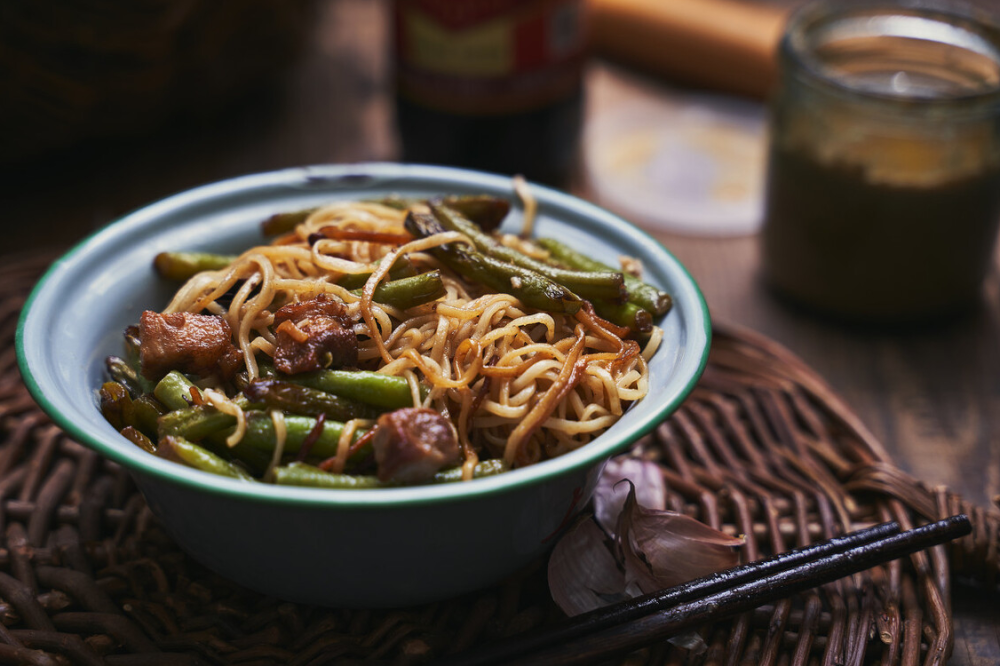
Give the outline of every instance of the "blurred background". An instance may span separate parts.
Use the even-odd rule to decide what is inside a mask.
[[[0,10],[0,162],[3,192],[12,202],[57,182],[76,184],[71,213],[77,226],[94,227],[138,205],[186,187],[238,174],[310,163],[404,159],[395,102],[393,4],[387,1],[259,0],[210,2],[141,0],[131,3],[96,1],[49,4],[43,9],[30,2],[6,2]],[[645,15],[658,3],[600,1],[567,3],[588,9],[589,40],[582,64],[585,93],[578,101],[588,142],[567,145],[574,153],[570,171],[560,174],[558,186],[579,189],[590,183],[611,204],[633,200],[648,162],[667,179],[674,168],[663,152],[716,150],[713,160],[726,169],[729,204],[688,205],[688,212],[664,221],[657,218],[658,198],[634,202],[634,213],[651,223],[702,233],[751,232],[757,220],[756,193],[760,186],[762,99],[771,76],[767,50],[777,38],[777,16],[795,2],[708,0],[709,5],[685,0],[663,20],[661,37],[617,38],[643,28]],[[742,13],[717,26],[718,8],[744,5],[769,8],[745,26]],[[703,134],[706,127],[727,132],[728,141],[684,142],[685,134]],[[737,93],[721,99],[694,97],[681,87]],[[626,148],[651,137],[657,150],[635,151]],[[12,231],[39,232],[38,225],[8,224]],[[610,55],[627,70],[598,58]],[[123,191],[136,193],[133,201],[122,201]],[[715,58],[720,42],[727,53]],[[90,220],[81,211],[94,207]]]

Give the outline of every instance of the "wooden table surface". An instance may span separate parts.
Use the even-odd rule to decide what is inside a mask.
[[[99,226],[139,206],[184,189],[227,177],[304,164],[396,159],[399,151],[393,127],[385,3],[366,0],[328,0],[320,3],[316,25],[304,55],[279,89],[241,104],[219,124],[196,127],[174,126],[144,137],[89,146],[5,172],[0,192],[7,255],[37,248],[66,247]],[[705,293],[714,321],[747,326],[784,344],[820,372],[844,396],[901,467],[930,484],[943,484],[984,506],[1000,493],[1000,277],[994,265],[983,292],[982,305],[973,315],[931,329],[884,332],[853,329],[821,321],[795,311],[774,299],[760,282],[757,237],[711,238],[657,233],[658,238],[687,266]],[[978,666],[1000,663],[1000,604],[997,592],[957,587],[955,603],[957,643],[951,665]],[[631,100],[614,85],[632,76],[600,62],[588,71],[591,116]]]

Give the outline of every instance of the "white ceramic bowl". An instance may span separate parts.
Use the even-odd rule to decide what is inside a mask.
[[[413,197],[449,193],[486,193],[515,199],[509,178],[448,168],[390,164],[360,164],[299,168],[238,178],[190,190],[138,210],[94,234],[54,264],[38,284],[24,309],[17,335],[18,358],[26,384],[43,409],[75,439],[128,468],[155,514],[183,549],[208,567],[252,589],[292,601],[344,607],[382,607],[410,605],[449,597],[492,584],[545,552],[571,516],[586,505],[603,464],[612,455],[622,451],[671,413],[692,389],[706,361],[710,331],[707,309],[699,290],[685,269],[657,241],[614,215],[574,197],[541,187],[533,188],[539,203],[536,235],[553,237],[612,265],[622,253],[642,259],[649,280],[673,295],[675,306],[661,321],[666,340],[650,364],[650,394],[596,441],[562,457],[502,475],[461,484],[362,491],[317,489],[241,483],[161,460],[130,444],[99,413],[96,390],[104,379],[104,358],[122,352],[122,331],[146,309],[162,309],[174,287],[156,277],[151,262],[158,252],[172,250],[235,251],[261,242],[259,222],[274,213],[319,205],[336,199],[376,197],[392,193]]]

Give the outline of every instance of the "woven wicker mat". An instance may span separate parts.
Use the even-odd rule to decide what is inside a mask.
[[[548,596],[542,561],[492,589],[425,607],[387,611],[355,611],[301,606],[267,598],[238,587],[193,562],[166,537],[123,470],[64,436],[35,406],[19,379],[12,345],[18,312],[45,262],[36,258],[0,269],[0,536],[0,663],[113,665],[218,664],[432,663],[435,657],[556,621],[562,617]],[[777,344],[750,334],[716,330],[708,371],[683,407],[637,447],[638,454],[658,461],[669,486],[668,506],[730,532],[748,534],[745,556],[752,559],[891,518],[909,526],[962,511],[974,517],[975,534],[949,546],[934,549],[700,631],[709,649],[695,655],[666,643],[628,656],[627,664],[937,664],[946,661],[953,639],[949,608],[950,576],[963,574],[992,587],[997,585],[999,513],[970,505],[944,489],[929,489],[896,469],[867,430],[815,373]]]

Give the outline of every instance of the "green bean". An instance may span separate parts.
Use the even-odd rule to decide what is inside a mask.
[[[294,462],[286,465],[276,467],[274,471],[274,482],[279,485],[301,486],[319,488],[352,489],[367,489],[384,487],[375,476],[361,475],[338,474],[327,472],[315,466],[299,462]]]
[[[515,249],[503,245],[491,236],[485,233],[475,224],[453,209],[436,202],[431,202],[430,207],[437,219],[445,229],[460,232],[468,236],[479,251],[498,260],[510,263],[535,272],[563,286],[579,296],[592,301],[602,300],[614,303],[624,303],[627,297],[622,274],[611,270],[589,271],[565,270],[534,259]]]
[[[157,449],[149,437],[144,434],[137,429],[131,426],[127,426],[120,431],[120,434],[137,446],[149,453],[155,454]]]
[[[260,470],[262,463],[265,467],[270,457],[262,458],[261,453],[269,454],[274,451],[277,440],[270,414],[261,411],[251,410],[245,412],[246,422],[246,431],[242,439],[232,448],[224,442],[235,430],[236,418],[206,404],[168,412],[159,419],[159,440],[173,436],[196,442],[204,442],[216,451],[247,461],[254,468]],[[309,417],[288,415],[284,418],[286,426],[285,452],[291,454],[297,453],[302,443],[315,426],[317,419]],[[329,457],[336,454],[343,423],[326,421],[311,451],[318,457]],[[355,435],[355,439],[366,431],[359,429]]]
[[[227,255],[203,252],[161,252],[154,258],[154,266],[160,276],[170,280],[179,281],[186,281],[196,274],[204,271],[219,270],[226,268],[236,259],[236,255]]]
[[[109,356],[106,360],[106,367],[111,378],[126,388],[133,398],[146,393],[152,392],[153,386],[145,377],[135,371],[134,367],[120,357],[114,356]]]
[[[126,362],[133,368],[138,368],[139,364],[141,349],[140,329],[138,325],[129,325],[124,332],[124,341],[126,353]]]
[[[250,405],[241,395],[234,400],[245,412],[248,424],[259,419],[267,422],[266,426],[270,428],[270,436],[260,433],[258,428],[249,439],[245,437],[233,446],[227,445],[226,440],[233,432],[237,423],[236,417],[222,412],[210,405],[196,405],[168,412],[158,419],[158,434],[161,441],[168,436],[178,436],[188,440],[198,442],[218,455],[239,459],[258,472],[263,472],[268,466],[276,441],[270,421],[270,417],[262,412],[250,410]],[[309,429],[315,424],[315,419],[310,419]]]
[[[173,436],[162,438],[157,448],[157,454],[163,458],[179,462],[199,470],[219,475],[251,482],[253,478],[238,466],[230,462],[200,446],[181,437]]]
[[[99,393],[102,415],[119,431],[127,427],[132,427],[148,437],[156,437],[158,419],[165,411],[155,398],[144,394],[133,399],[124,385],[114,382],[107,382],[101,386]]]
[[[570,290],[561,285],[527,269],[507,263],[477,252],[466,252],[457,248],[453,257],[447,257],[446,245],[437,249],[442,253],[438,256],[454,270],[471,280],[479,282],[498,292],[511,294],[516,297],[526,306],[558,314],[572,314],[578,311],[582,305],[579,297]]]
[[[440,199],[444,204],[459,212],[464,216],[474,222],[487,232],[497,229],[510,211],[510,201],[489,195],[449,195]],[[375,200],[375,202],[402,211],[408,210],[420,204],[426,204],[428,200],[412,197],[406,198],[396,194],[392,194]]]
[[[395,484],[380,482],[376,476],[340,474],[327,472],[317,467],[303,463],[297,462],[275,468],[275,484],[340,489],[365,489],[391,487]],[[477,464],[474,470],[473,478],[479,478],[497,475],[510,469],[502,460],[487,460]],[[457,467],[437,472],[430,482],[436,484],[460,482],[462,478],[462,467]]]
[[[405,309],[433,301],[445,295],[445,288],[441,278],[440,271],[434,270],[412,277],[384,282],[377,285],[373,295],[373,300],[378,303],[382,303],[401,309]],[[360,296],[362,290],[358,289],[353,292]]]
[[[431,250],[434,255],[453,270],[469,280],[483,284],[497,292],[510,294],[517,297],[525,306],[559,314],[572,314],[578,311],[582,304],[578,296],[565,287],[533,271],[497,259],[455,243],[440,246]],[[442,225],[431,215],[410,212],[406,220],[407,229],[416,236],[424,237],[444,231]]]
[[[262,475],[271,465],[273,451],[269,452],[257,449],[240,442],[230,447],[226,442],[222,432],[211,434],[198,444],[213,453],[227,460],[237,460],[255,475]]]
[[[129,391],[121,383],[113,382],[104,382],[99,391],[100,408],[103,416],[115,429],[119,431],[133,423],[133,406]]]
[[[510,201],[488,195],[449,195],[440,200],[444,205],[458,212],[467,219],[475,223],[478,227],[487,232],[496,230],[508,214],[510,209]]]
[[[409,258],[405,256],[398,257],[389,271],[389,276],[390,280],[397,280],[418,275],[417,268]],[[362,288],[372,274],[369,273],[360,273],[356,274],[344,274],[336,283],[343,288],[352,290]]]
[[[658,316],[662,315],[669,311],[672,306],[672,300],[670,295],[632,275],[624,273],[625,284],[629,300]],[[575,251],[557,240],[548,238],[541,238],[536,240],[537,244],[549,251],[553,259],[569,267],[581,270],[609,270],[608,266]]]
[[[372,273],[358,273],[356,274],[346,274],[337,280],[337,284],[342,287],[349,290],[354,290],[363,287]]]
[[[183,409],[191,406],[192,397],[189,389],[194,388],[194,384],[178,371],[174,370],[166,374],[156,385],[153,391],[154,396],[164,405],[171,410]]]
[[[239,444],[263,451],[272,452],[276,445],[277,440],[272,419],[265,412],[249,411],[246,414],[246,432]],[[317,418],[285,414],[284,418],[286,435],[283,451],[287,454],[297,454],[307,436],[316,428]],[[343,423],[330,420],[325,420],[318,437],[310,450],[310,455],[320,458],[332,457],[337,453],[340,437],[344,427]],[[367,429],[357,428],[352,438],[352,443],[365,433]],[[221,432],[219,436],[228,436],[232,430]]]
[[[137,379],[136,380],[142,387],[144,393],[151,393],[154,385],[151,381],[145,378],[141,373],[141,342],[140,329],[138,325],[127,326],[124,332],[124,342],[125,356],[124,361],[130,369],[131,368]]]
[[[257,379],[246,386],[243,393],[252,403],[260,404],[269,410],[276,409],[293,414],[317,417],[322,413],[327,418],[337,421],[345,421],[356,418],[372,419],[377,418],[382,411],[367,404],[347,399],[331,393],[290,382],[268,379]]]
[[[504,472],[509,471],[510,467],[501,459],[490,459],[479,462],[475,467],[473,473],[473,478],[480,478],[497,475]],[[458,482],[462,480],[462,467],[457,467],[440,471],[434,475],[432,482],[433,484]]]
[[[271,357],[264,356],[264,357],[258,359],[258,377],[264,379],[276,379],[281,378],[280,374],[274,369]]]
[[[145,394],[133,400],[133,425],[142,433],[148,437],[156,437],[158,432],[158,419],[167,411],[162,404],[151,395]]]
[[[305,221],[318,208],[310,208],[297,211],[278,213],[273,215],[262,222],[261,225],[262,231],[265,236],[276,236],[290,232],[299,224]]]
[[[167,436],[179,436],[192,441],[199,441],[213,434],[222,432],[235,426],[236,422],[236,417],[222,412],[209,405],[197,405],[171,411],[161,416],[158,421],[158,433],[161,440]]]
[[[352,400],[389,410],[414,406],[409,384],[405,378],[368,371],[354,370],[322,370],[312,373],[305,373],[285,378],[290,381]],[[421,387],[421,400],[426,396],[426,389]]]
[[[592,303],[597,314],[604,319],[617,325],[630,328],[635,334],[647,334],[653,329],[653,319],[650,312],[636,304],[631,302],[620,304],[609,303],[601,301],[597,301]]]

